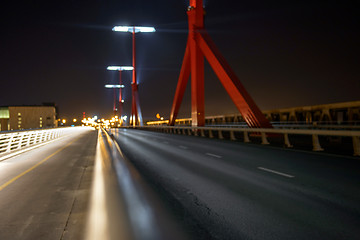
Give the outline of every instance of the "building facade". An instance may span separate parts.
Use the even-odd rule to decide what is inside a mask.
[[[29,129],[50,128],[57,127],[56,112],[56,106],[8,106],[6,107],[0,107],[0,130],[3,131],[16,130]]]

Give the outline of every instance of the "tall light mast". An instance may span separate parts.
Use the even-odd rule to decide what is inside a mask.
[[[111,30],[118,32],[128,32],[132,33],[132,51],[133,57],[132,62],[133,66],[132,85],[132,110],[130,120],[130,124],[134,126],[139,125],[143,126],[143,122],[142,118],[140,105],[138,91],[138,84],[136,78],[136,47],[135,34],[141,32],[154,32],[156,31],[154,27],[150,27],[130,26],[116,26]]]

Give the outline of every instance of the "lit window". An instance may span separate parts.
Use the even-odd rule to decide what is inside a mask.
[[[21,113],[18,113],[18,116],[21,116]]]
[[[19,130],[21,127],[21,125],[18,125]]]

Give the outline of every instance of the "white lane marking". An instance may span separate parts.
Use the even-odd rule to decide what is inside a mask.
[[[222,158],[222,156],[217,155],[210,153],[206,153],[206,155],[218,158]]]
[[[188,147],[180,145],[177,147],[184,149],[188,149]]]
[[[258,167],[258,169],[269,172],[280,175],[286,177],[290,178],[294,178],[296,176],[294,176],[284,173],[269,169],[261,167]]]

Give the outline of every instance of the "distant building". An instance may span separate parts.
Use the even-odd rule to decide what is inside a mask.
[[[39,106],[10,106],[0,107],[0,131],[17,130],[27,129],[50,128],[57,127],[56,113],[56,109],[55,105],[44,104]]]

